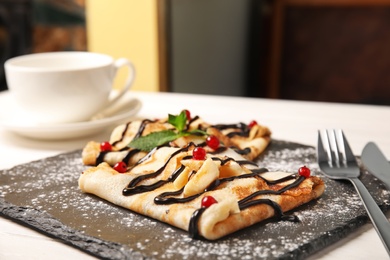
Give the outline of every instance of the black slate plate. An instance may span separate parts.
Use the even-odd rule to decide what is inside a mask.
[[[79,191],[77,184],[78,177],[85,168],[81,161],[81,151],[76,151],[17,166],[11,169],[0,171],[0,212],[2,216],[10,218],[65,242],[91,254],[102,258],[119,259],[151,258],[194,259],[204,258],[211,259],[251,259],[255,258],[274,259],[301,259],[337,241],[368,221],[368,218],[357,194],[349,183],[334,181],[324,178],[327,186],[325,193],[321,198],[297,209],[294,213],[301,219],[299,223],[272,220],[252,226],[214,242],[190,239],[186,232],[149,218],[134,213],[111,204],[94,196],[85,194]],[[266,152],[257,160],[258,164],[271,170],[296,171],[302,164],[310,167],[314,175],[319,175],[314,148],[295,143],[273,140]],[[383,210],[387,211],[390,207],[390,192],[386,190],[383,184],[362,169],[362,180]]]

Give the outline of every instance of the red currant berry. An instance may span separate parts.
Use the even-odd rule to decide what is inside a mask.
[[[127,170],[127,164],[125,162],[121,161],[117,163],[113,166],[113,169],[120,173],[125,173]]]
[[[107,141],[103,142],[100,144],[100,150],[103,151],[111,151],[112,149],[112,145]]]
[[[249,128],[251,128],[255,126],[255,125],[259,125],[258,124],[256,120],[252,120],[248,125]]]
[[[217,137],[213,135],[211,135],[206,138],[206,144],[211,148],[215,150],[219,148],[220,143]]]
[[[184,111],[186,115],[187,120],[190,121],[191,119],[191,114],[189,110],[185,109]]]
[[[193,158],[196,160],[204,160],[206,157],[206,152],[204,148],[200,147],[196,147],[193,151]]]
[[[210,196],[207,196],[203,197],[203,198],[201,202],[201,207],[207,208],[214,204],[218,203],[216,199],[214,197]]]
[[[304,177],[306,178],[310,177],[311,172],[309,168],[305,166],[303,166],[298,169],[298,173],[299,175]]]
[[[214,198],[213,196],[204,196],[202,200],[202,208],[207,208],[214,204],[218,203],[219,202],[215,199]]]

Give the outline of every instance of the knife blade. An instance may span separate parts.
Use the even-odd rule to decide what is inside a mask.
[[[380,150],[376,144],[372,142],[370,142],[366,144],[366,145],[363,149],[361,157],[363,163],[370,172],[376,177],[384,183],[388,190],[390,190],[390,165],[388,161],[384,155]]]

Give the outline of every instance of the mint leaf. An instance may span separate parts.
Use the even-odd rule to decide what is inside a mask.
[[[179,132],[182,132],[185,128],[187,119],[185,111],[183,110],[180,114],[176,116],[174,115],[169,114],[168,117],[168,123],[172,124]]]
[[[185,132],[191,135],[206,136],[208,135],[207,132],[204,131],[199,129],[195,129],[187,132]]]
[[[144,151],[150,151],[154,148],[158,146],[160,146],[176,139],[184,135],[181,133],[175,133],[174,131],[170,130],[162,130],[164,131],[154,132],[149,134],[132,140],[129,144],[128,146],[137,149]]]
[[[207,136],[207,133],[205,131],[198,129],[187,131],[185,130],[187,121],[187,115],[184,109],[178,116],[170,114],[168,116],[168,123],[176,128],[173,130],[165,130],[151,133],[145,136],[142,136],[132,140],[127,146],[144,151],[150,151],[156,147],[163,145],[175,140],[180,137],[192,135],[203,136]]]

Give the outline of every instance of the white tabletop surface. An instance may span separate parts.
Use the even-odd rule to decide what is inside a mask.
[[[136,117],[143,118],[158,118],[165,117],[168,113],[177,114],[183,109],[189,109],[192,115],[199,115],[208,122],[217,123],[248,122],[254,120],[269,127],[273,133],[273,138],[301,143],[315,146],[317,139],[317,130],[327,128],[340,128],[344,130],[355,154],[360,155],[363,147],[369,141],[375,141],[389,159],[390,157],[390,125],[387,121],[390,117],[390,107],[384,106],[356,105],[329,103],[273,100],[263,99],[198,95],[163,93],[131,92],[127,96],[136,97],[144,104]],[[80,251],[30,229],[26,228],[7,219],[0,217],[0,259],[92,259],[94,258]],[[0,169],[10,168],[16,165],[81,148],[90,140],[101,141],[108,139],[110,129],[98,134],[84,138],[69,140],[46,141],[26,138],[0,128]],[[344,239],[309,258],[313,259],[385,259],[389,258],[370,222]],[[10,93],[0,91],[0,95],[5,95]],[[0,103],[0,109],[5,109]]]

